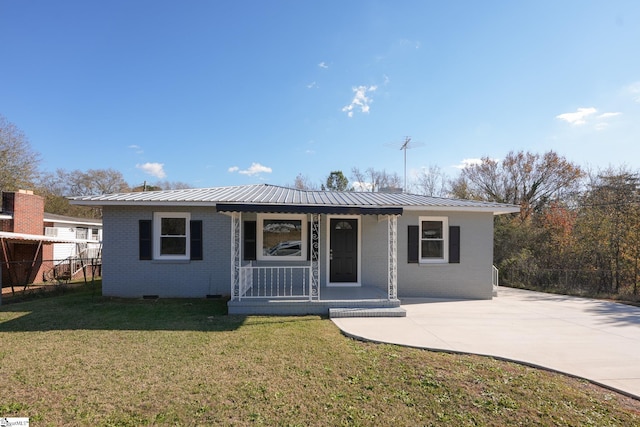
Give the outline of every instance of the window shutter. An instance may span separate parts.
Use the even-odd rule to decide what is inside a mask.
[[[201,220],[191,220],[190,223],[190,260],[203,260],[203,224]]]
[[[419,263],[419,226],[415,225],[409,225],[408,228],[408,263]]]
[[[152,260],[152,220],[139,220],[139,260]]]
[[[460,226],[449,226],[449,263],[460,263]]]
[[[244,260],[256,260],[257,248],[257,221],[244,221],[244,228],[243,232],[244,240],[243,244],[244,248],[243,257]]]

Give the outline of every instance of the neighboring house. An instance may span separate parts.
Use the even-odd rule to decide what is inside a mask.
[[[104,230],[103,270],[103,295],[124,297],[201,297],[230,294],[229,313],[279,313],[283,314],[326,313],[329,308],[380,307],[398,307],[400,297],[492,299],[493,215],[518,212],[518,206],[393,193],[306,191],[269,185],[240,186],[129,193],[71,198],[71,204],[102,206]]]
[[[3,286],[23,286],[60,278],[59,273],[64,269],[66,278],[74,277],[78,272],[80,262],[72,266],[68,259],[81,257],[100,258],[101,220],[81,219],[44,213],[44,198],[26,190],[20,190],[15,192],[2,192],[2,209],[0,213],[0,261],[2,282]],[[68,262],[66,268],[60,268],[64,262]]]
[[[53,260],[62,260],[72,257],[77,257],[98,258],[100,255],[102,236],[102,220],[96,219],[79,218],[48,213],[44,212],[44,231],[46,236],[63,239],[70,239],[74,243],[53,243]]]

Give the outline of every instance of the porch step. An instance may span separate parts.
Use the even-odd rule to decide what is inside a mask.
[[[365,307],[355,308],[352,307],[348,308],[342,308],[338,307],[329,309],[329,318],[341,318],[364,317],[406,317],[406,310],[400,307],[384,307],[374,308],[370,307],[366,308]]]

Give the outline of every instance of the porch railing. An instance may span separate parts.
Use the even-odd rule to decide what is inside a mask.
[[[239,299],[250,298],[310,298],[311,266],[261,266],[247,265],[240,267],[239,276]]]
[[[494,265],[493,267],[492,265],[492,279],[493,291],[497,293],[499,286],[499,272],[498,268]]]

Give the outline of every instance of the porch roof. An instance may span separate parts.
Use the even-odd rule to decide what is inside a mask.
[[[92,240],[69,238],[61,238],[43,235],[28,234],[24,233],[4,232],[0,232],[0,240],[5,240],[10,242],[27,243],[36,243],[41,242],[45,244],[62,243],[99,243],[98,241]]]
[[[285,209],[317,209],[323,213],[335,208],[340,211],[351,209],[382,209],[393,208],[405,210],[432,210],[490,212],[494,214],[514,213],[520,211],[518,206],[499,203],[443,198],[404,193],[337,191],[309,191],[264,184],[252,185],[143,192],[121,193],[91,196],[70,197],[71,204],[102,206],[144,205],[149,206],[220,206],[224,207],[244,205],[263,208],[276,205],[281,212]]]

